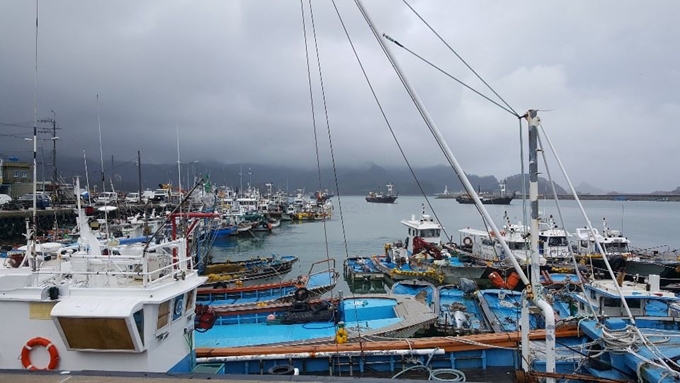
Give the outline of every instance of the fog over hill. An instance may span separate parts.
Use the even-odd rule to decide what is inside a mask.
[[[320,172],[309,167],[294,167],[266,164],[240,163],[232,164],[203,161],[192,161],[181,163],[181,184],[184,189],[202,176],[208,175],[212,183],[220,186],[225,185],[235,189],[247,189],[249,185],[264,190],[267,183],[271,183],[275,189],[282,189],[294,194],[299,188],[310,194],[319,189],[327,189],[332,192],[336,192],[334,171],[331,167],[323,167]],[[337,168],[337,180],[340,195],[365,195],[372,191],[385,190],[388,183],[393,184],[395,191],[402,195],[435,195],[444,191],[445,186],[452,193],[462,192],[464,188],[453,170],[448,166],[442,165],[413,168],[417,181],[407,167],[384,167],[370,163],[363,166]],[[70,182],[75,175],[81,177],[81,185],[89,182],[91,190],[102,190],[102,169],[100,161],[87,159],[88,176],[85,175],[85,162],[83,158],[60,156],[57,161],[59,177],[65,182]],[[125,161],[104,161],[104,171],[106,182],[106,190],[111,190],[111,184],[118,191],[136,191],[139,187],[139,171],[136,159]],[[171,184],[175,187],[179,184],[177,163],[153,164],[141,162],[141,189],[155,189],[160,184]],[[507,193],[522,193],[522,176],[518,174],[501,179],[494,175],[466,174],[477,191],[500,193],[499,183],[505,179]],[[620,194],[614,191],[606,191],[583,181],[575,188],[579,194]],[[38,180],[51,181],[52,167],[48,160],[44,166],[38,161]],[[539,176],[539,194],[552,195],[552,187],[547,179]],[[557,182],[555,186],[558,195],[572,194]],[[672,191],[656,191],[650,194],[680,194],[680,186]],[[528,176],[526,190],[528,194]]]
[[[250,185],[264,190],[266,183],[271,183],[275,189],[281,189],[293,193],[298,189],[304,189],[308,194],[321,188],[336,192],[335,177],[332,168],[328,167],[320,170],[259,164],[223,164],[215,162],[193,162],[181,164],[181,185],[185,188],[203,175],[209,175],[210,181],[218,185],[225,185],[235,189],[245,189]],[[343,167],[337,169],[337,179],[340,195],[365,195],[371,191],[384,190],[388,183],[393,184],[395,191],[402,195],[434,195],[442,192],[446,186],[451,193],[462,192],[464,188],[451,168],[443,165],[414,168],[417,181],[407,168],[387,168],[373,164],[363,167]],[[139,189],[139,171],[136,161],[116,162],[104,162],[104,170],[107,191],[111,189],[111,184],[118,191],[133,191]],[[59,158],[58,163],[59,176],[67,183],[75,176],[80,176],[82,184],[89,182],[91,189],[101,190],[102,170],[100,161],[87,161],[88,174],[85,178],[85,164],[82,158]],[[142,189],[154,189],[160,184],[170,183],[175,186],[179,184],[177,164],[150,164],[142,163],[141,169]],[[500,193],[499,179],[492,175],[467,174],[471,184],[479,191]],[[520,174],[506,178],[506,189],[508,193],[522,191]],[[552,194],[552,190],[548,181],[540,177],[539,182],[539,192]],[[46,178],[49,182],[51,167],[47,164]],[[566,193],[562,186],[556,185],[558,194]],[[40,163],[37,177],[41,178]]]

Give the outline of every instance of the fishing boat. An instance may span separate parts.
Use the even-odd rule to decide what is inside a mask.
[[[479,263],[488,264],[493,264],[500,267],[512,265],[512,261],[511,257],[520,264],[528,265],[531,261],[530,235],[528,229],[521,223],[512,224],[506,212],[504,217],[505,223],[499,231],[500,236],[510,249],[510,254],[503,247],[495,232],[491,231],[469,228],[459,229],[460,240],[457,250],[467,255]],[[548,260],[542,255],[551,251],[544,246],[543,254],[539,253],[539,263],[544,266]]]
[[[208,276],[206,286],[216,288],[220,288],[240,286],[250,286],[255,284],[276,281],[282,281],[285,276],[291,271],[293,266],[299,260],[298,256],[273,254],[268,257],[255,257],[244,260],[234,261],[229,260],[222,262],[208,264],[203,271],[201,269],[202,274]]]
[[[477,289],[475,282],[468,279],[463,279],[460,285],[446,285],[438,287],[437,292],[439,304],[439,315],[436,323],[436,327],[439,332],[445,335],[465,335],[492,332],[492,329],[483,313],[478,300],[474,297],[474,293]]]
[[[395,203],[398,197],[398,193],[393,193],[393,184],[386,184],[387,191],[384,193],[380,191],[374,192],[369,192],[369,195],[365,198],[367,202],[374,203]]]
[[[409,296],[376,295],[340,298],[336,304],[333,300],[311,301],[302,298],[286,305],[261,305],[251,310],[241,310],[236,308],[219,311],[214,327],[196,335],[196,346],[217,349],[268,345],[266,346],[327,344],[352,342],[360,338],[368,340],[383,337],[409,337],[421,328],[435,321],[436,317],[424,304]]]
[[[499,195],[490,194],[484,193],[479,192],[479,199],[482,204],[499,205],[509,205],[515,197],[515,192],[511,195],[506,194],[505,182],[499,183],[501,191]],[[475,202],[470,194],[463,194],[456,197],[456,201],[461,204],[474,204]]]
[[[445,284],[458,284],[461,278],[476,279],[480,278],[486,270],[486,265],[476,265],[470,262],[465,262],[455,253],[441,247],[441,237],[443,230],[442,226],[426,213],[424,203],[421,208],[421,215],[417,218],[413,214],[410,219],[401,219],[401,224],[407,227],[407,242],[398,241],[392,244],[385,244],[385,257],[374,257],[379,261],[375,264],[393,279],[398,280],[422,278],[438,285]],[[413,238],[412,243],[409,249],[409,238]]]
[[[243,284],[202,286],[198,291],[197,300],[204,304],[214,307],[260,305],[270,302],[289,302],[302,295],[307,295],[313,297],[318,297],[333,289],[337,283],[338,274],[335,270],[335,260],[331,258],[315,262],[311,265],[308,273],[289,280],[272,283],[263,283],[247,285]]]
[[[641,278],[645,278],[650,275],[661,275],[663,285],[671,283],[680,273],[676,269],[680,264],[676,254],[672,252],[665,256],[658,253],[633,252],[630,239],[624,235],[620,230],[610,229],[604,217],[602,221],[603,229],[602,234],[595,228],[591,231],[587,228],[577,228],[575,235],[575,246],[578,256],[588,264],[592,264],[595,269],[594,272],[601,275],[605,267],[600,248],[606,252],[609,262],[616,271],[622,271],[631,276],[637,276]]]
[[[680,299],[672,293],[661,290],[659,275],[651,275],[647,283],[609,280],[600,280],[584,285],[584,292],[572,293],[574,300],[571,309],[579,319],[579,328],[582,335],[566,342],[573,352],[570,358],[572,365],[570,371],[591,376],[595,379],[606,379],[622,381],[661,382],[674,382],[680,380],[680,371],[677,367],[677,356],[680,349],[680,328],[676,313]]]
[[[426,281],[414,279],[395,282],[391,287],[390,293],[394,295],[406,295],[415,297],[418,300],[426,304],[435,314],[439,314],[439,303],[438,296],[436,293],[436,287],[431,283]]]
[[[376,266],[370,257],[348,257],[343,262],[343,275],[345,280],[349,282],[353,282],[357,280],[365,281],[382,280],[384,275]]]
[[[455,199],[457,196],[457,194],[451,193],[448,190],[448,188],[446,184],[444,190],[442,193],[437,194],[435,198],[438,199]]]
[[[88,225],[87,219],[78,201],[79,242],[60,249],[57,257],[46,260],[33,250],[38,245],[29,240],[26,254],[17,267],[0,267],[0,308],[4,319],[14,324],[0,329],[2,355],[20,355],[12,358],[0,358],[0,368],[10,370],[57,370],[72,371],[89,370],[131,372],[189,372],[193,369],[194,348],[186,346],[193,341],[193,323],[197,288],[205,281],[192,266],[191,255],[187,253],[187,241],[184,236],[155,243],[122,245],[112,242],[102,245]],[[168,217],[173,222],[180,219],[177,215]]]

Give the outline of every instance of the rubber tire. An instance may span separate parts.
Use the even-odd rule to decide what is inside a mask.
[[[295,290],[294,297],[296,301],[304,301],[308,299],[310,295],[310,291],[306,288],[302,287]]]
[[[267,370],[268,374],[275,375],[293,375],[294,373],[294,368],[292,365],[286,364],[281,364],[279,365],[275,365],[270,368]]]

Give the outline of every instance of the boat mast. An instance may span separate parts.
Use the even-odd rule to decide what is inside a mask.
[[[36,13],[35,36],[35,61],[34,84],[34,117],[33,142],[33,198],[32,225],[31,234],[29,237],[29,246],[27,246],[27,250],[29,253],[25,255],[24,259],[32,256],[32,270],[34,273],[37,269],[37,262],[35,248],[37,236],[37,154],[37,93],[38,59],[38,33],[39,7],[38,0],[36,0]]]
[[[141,204],[142,200],[142,182],[141,163],[141,155],[139,150],[137,154],[138,175],[139,198],[139,201]]]
[[[463,185],[472,198],[483,217],[497,238],[524,284],[530,286],[530,282],[517,261],[490,215],[482,203],[466,175],[431,117],[417,94],[406,78],[388,46],[382,39],[375,25],[359,0],[354,0],[394,69],[431,132],[443,151],[447,159],[454,169]],[[541,297],[534,294],[531,288],[527,290],[527,298],[532,300],[543,312],[546,319],[546,348],[554,350],[555,344],[554,312],[550,304]],[[546,372],[555,372],[555,367],[554,355],[547,354]],[[530,111],[525,115],[534,128],[534,134],[536,134],[536,125],[532,118],[537,118],[536,111]],[[529,328],[522,326],[523,333],[529,332]],[[548,377],[547,382],[551,383],[555,380]],[[383,35],[386,39],[390,39],[387,35]],[[536,157],[534,153],[534,163]]]
[[[99,108],[99,102],[98,93],[96,97],[97,120],[98,120],[99,142],[100,152],[101,172],[101,176],[102,188],[101,192],[105,192],[106,188],[105,187],[105,175],[103,157],[102,136],[101,132],[101,128]]]
[[[536,110],[529,110],[523,117],[527,119],[529,127],[529,194],[531,210],[530,239],[531,269],[531,288],[524,291],[527,299],[522,301],[521,316],[521,328],[530,329],[529,312],[529,299],[533,300],[537,306],[541,308],[545,315],[546,337],[546,371],[555,372],[555,343],[554,339],[555,317],[551,305],[541,298],[542,288],[539,278],[540,272],[538,241],[539,231],[538,186],[538,125],[540,121]],[[530,371],[529,361],[530,351],[528,331],[522,331],[522,366],[525,371]],[[548,340],[552,330],[552,342]]]

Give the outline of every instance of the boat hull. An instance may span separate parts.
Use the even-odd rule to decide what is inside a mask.
[[[397,196],[388,196],[376,197],[366,196],[366,201],[370,203],[395,203],[397,198]]]

